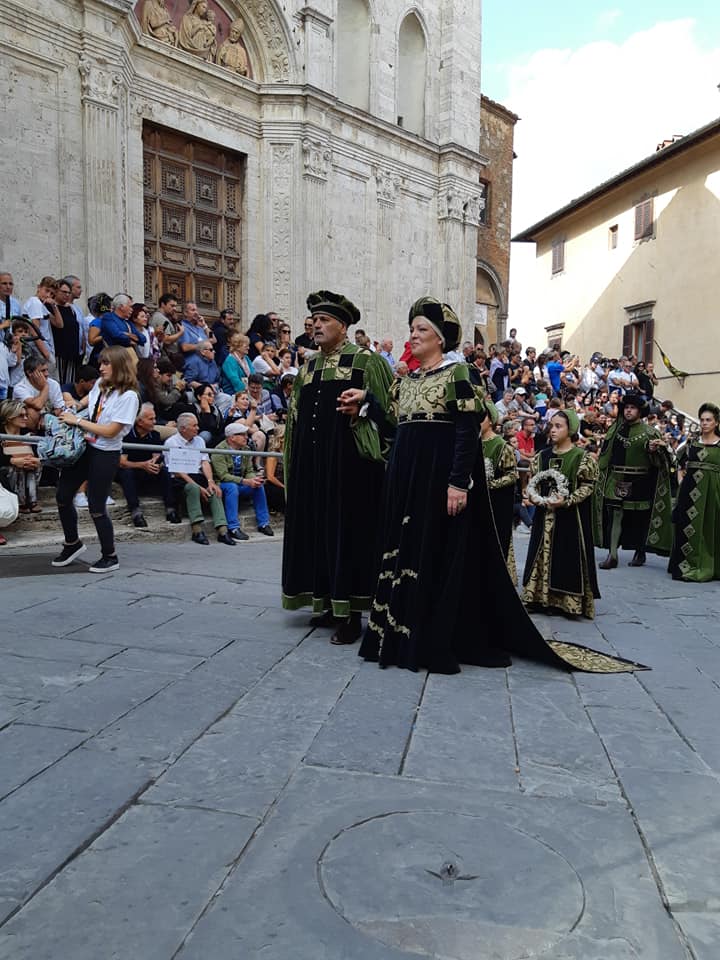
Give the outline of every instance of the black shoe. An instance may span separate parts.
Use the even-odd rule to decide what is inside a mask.
[[[191,538],[192,542],[203,545],[209,545],[209,541],[206,535],[203,531],[197,533],[193,533]]]
[[[229,535],[236,541],[245,541],[249,540],[249,536],[244,531],[239,528],[229,531]]]
[[[175,509],[166,511],[166,521],[172,524],[178,524],[182,522]]]
[[[231,535],[228,533],[223,534],[217,534],[217,541],[224,544],[234,546],[235,542]]]
[[[274,536],[274,532],[271,526],[268,524],[257,528],[259,532],[267,536]]]
[[[147,528],[148,524],[146,520],[142,514],[138,514],[132,517],[133,525],[137,528]]]
[[[344,645],[354,643],[362,634],[362,626],[360,613],[353,613],[348,620],[342,621],[338,626],[330,641],[334,645]]]
[[[629,566],[634,567],[640,567],[644,565],[646,561],[646,552],[643,550],[636,550],[632,559],[629,563]]]
[[[51,565],[55,567],[63,567],[69,564],[87,549],[79,539],[74,545],[64,544],[61,553],[51,561]]]
[[[313,627],[334,627],[337,621],[331,610],[328,610],[323,613],[312,617],[309,622],[309,625]]]
[[[114,556],[102,557],[89,568],[90,572],[97,573],[102,573],[111,572],[119,569],[119,562],[117,556],[113,555]]]

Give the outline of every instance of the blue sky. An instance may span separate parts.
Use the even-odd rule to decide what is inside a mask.
[[[624,3],[614,3],[610,0],[579,0],[548,4],[535,0],[483,0],[483,49],[482,78],[483,92],[503,103],[509,94],[508,68],[543,48],[574,49],[593,42],[605,40],[622,43],[633,34],[650,28],[659,22],[691,18],[698,22],[698,42],[704,46],[720,44],[720,4],[715,0],[634,0]]]

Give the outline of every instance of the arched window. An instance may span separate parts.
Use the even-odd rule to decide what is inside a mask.
[[[426,45],[425,35],[418,17],[413,13],[409,13],[402,22],[399,34],[397,85],[397,109],[398,121],[404,128],[421,135],[425,134]]]
[[[365,110],[369,110],[370,54],[370,12],[365,0],[338,0],[336,28],[337,95],[340,100]]]

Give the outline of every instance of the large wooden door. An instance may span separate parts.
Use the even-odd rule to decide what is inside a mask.
[[[145,301],[155,307],[162,293],[171,292],[180,301],[195,300],[201,313],[209,320],[216,319],[223,307],[239,312],[241,303],[241,260],[244,157],[171,131],[146,125],[143,131],[143,144]]]

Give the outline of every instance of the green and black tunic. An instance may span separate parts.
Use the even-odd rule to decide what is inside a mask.
[[[519,477],[517,462],[514,449],[498,434],[482,441],[482,450],[485,462],[491,506],[498,536],[513,584],[517,585],[517,573],[512,538],[515,494],[515,487]]]
[[[695,582],[704,582],[720,579],[720,439],[713,444],[705,444],[695,440],[688,443],[679,455],[679,463],[685,472],[678,494],[676,506],[673,513],[674,527],[673,548],[669,564],[669,571],[674,579]]]

